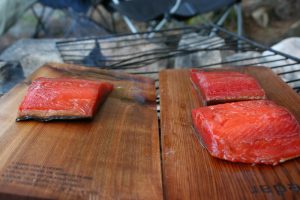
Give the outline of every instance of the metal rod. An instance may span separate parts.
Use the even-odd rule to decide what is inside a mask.
[[[292,63],[286,64],[275,66],[269,67],[272,69],[276,69],[277,68],[290,66],[294,65],[298,65],[300,63],[295,62],[297,63]]]
[[[242,12],[241,3],[238,3],[234,5],[234,8],[237,15],[237,34],[238,36],[242,36],[243,34],[243,23]]]
[[[233,33],[232,33],[225,29],[220,27],[219,28],[218,26],[219,30],[225,33],[234,37],[236,37],[241,40],[243,40],[249,43],[262,49],[268,50],[276,53],[277,54],[281,55],[285,57],[290,58],[297,61],[298,62],[300,62],[300,58],[295,57],[284,53],[276,50],[272,48],[268,47],[265,46],[254,41],[248,39],[242,36],[239,36]],[[210,24],[214,27],[217,27],[216,25],[212,24]]]
[[[289,83],[296,82],[300,81],[300,78],[295,79],[286,81],[286,83]]]
[[[283,75],[291,73],[300,72],[300,69],[296,70],[293,70],[291,71],[278,73],[278,75]],[[299,74],[300,76],[300,73]]]

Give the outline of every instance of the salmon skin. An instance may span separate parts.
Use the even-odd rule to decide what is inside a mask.
[[[264,91],[259,84],[254,78],[249,75],[233,71],[226,70],[218,71],[217,70],[213,71],[191,70],[190,75],[192,81],[197,91],[200,91],[202,100],[204,105],[212,105],[220,103],[232,102],[236,101],[258,99],[267,99]]]
[[[113,89],[113,85],[109,83],[97,81],[69,78],[48,78],[40,77],[33,81],[29,87],[25,96],[19,107],[17,121],[26,120],[37,120],[41,121],[60,120],[75,119],[92,118],[96,111],[98,106]]]
[[[210,106],[197,108],[192,111],[193,124],[199,135],[202,143],[212,156],[229,161],[256,164],[267,164],[276,165],[290,159],[300,156],[300,125],[292,114],[286,109],[277,105],[273,102],[268,100],[254,100],[250,101],[245,101],[221,104]]]

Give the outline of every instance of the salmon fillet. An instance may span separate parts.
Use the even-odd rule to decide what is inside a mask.
[[[194,85],[198,91],[200,91],[201,95],[204,105],[212,105],[216,104],[236,101],[256,99],[267,99],[264,91],[259,84],[254,78],[249,75],[233,71],[211,71],[191,70],[190,73],[191,79]]]
[[[42,121],[46,121],[60,119],[71,119],[92,118],[96,111],[98,106],[113,89],[113,85],[109,83],[104,82],[70,78],[44,78],[42,77],[35,79],[29,87],[25,96],[19,107],[17,121],[33,119]]]
[[[300,125],[292,114],[286,109],[277,105],[273,102],[268,100],[254,100],[252,101],[245,101],[221,104],[217,105],[198,108],[192,111],[193,124],[198,133],[203,144],[212,156],[222,159],[234,162],[250,163],[254,164],[259,163],[276,165],[290,159],[300,156]]]

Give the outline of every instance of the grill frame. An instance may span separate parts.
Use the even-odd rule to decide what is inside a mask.
[[[156,31],[154,37],[150,38],[148,37],[152,32],[129,33],[113,35],[108,35],[96,37],[80,38],[70,39],[56,42],[56,46],[64,62],[68,63],[95,66],[101,66],[102,68],[114,70],[131,70],[130,73],[135,74],[149,75],[158,74],[160,70],[152,71],[138,71],[137,69],[150,65],[161,60],[172,59],[180,56],[184,56],[201,51],[212,51],[216,50],[225,51],[233,51],[239,53],[248,51],[265,52],[269,52],[269,54],[255,57],[248,57],[228,61],[224,61],[198,66],[192,66],[195,68],[207,68],[214,67],[218,65],[224,66],[234,65],[239,62],[246,62],[246,64],[241,64],[238,66],[258,66],[276,64],[270,67],[279,76],[284,79],[286,75],[300,74],[300,58],[295,57],[263,45],[249,39],[243,36],[239,36],[219,26],[212,24],[205,24],[197,27],[185,27]],[[199,43],[188,44],[185,46],[178,46],[179,38],[184,34],[190,33],[197,33],[204,36],[217,36],[225,41],[224,45],[220,45],[222,41],[216,41],[216,43],[210,43],[209,47],[197,47],[209,44],[203,39],[196,42]],[[112,56],[104,56],[96,52],[113,51],[117,49],[135,48],[149,44],[163,44],[168,44],[167,46],[155,48],[146,51],[124,54],[120,54]],[[293,89],[300,94],[300,77],[295,79],[283,80],[289,84],[294,84]],[[112,47],[106,48],[99,48],[103,44],[112,45]],[[96,59],[91,63],[86,63],[86,58]],[[90,47],[75,49],[79,45],[86,45]],[[284,70],[294,65],[296,69]],[[125,43],[118,46],[115,45],[119,42]],[[159,89],[159,84],[157,79],[157,89]],[[93,50],[97,53],[94,55],[92,54]],[[284,61],[289,62],[288,64],[282,62]],[[251,60],[260,60],[255,62]]]

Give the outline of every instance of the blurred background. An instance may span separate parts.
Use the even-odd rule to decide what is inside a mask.
[[[123,17],[119,9],[113,6],[114,1],[104,0],[93,0],[87,1],[81,0],[77,1],[67,0],[48,1],[44,0],[39,1],[35,0],[1,0],[0,5],[1,20],[0,29],[0,52],[20,38],[64,38],[90,36],[96,36],[117,33],[131,32]],[[287,37],[300,36],[300,0],[244,0],[241,2],[243,21],[243,35],[261,43],[269,46]],[[224,8],[223,8],[199,14],[196,12],[187,17],[182,17],[172,18],[165,24],[163,28],[171,28],[189,25],[197,25],[211,21],[213,22],[224,13]],[[231,8],[223,25],[228,29],[234,31],[236,30],[236,12]],[[145,31],[151,22],[150,18],[143,21],[131,20],[140,31]],[[154,6],[164,8],[163,4],[159,3]]]

